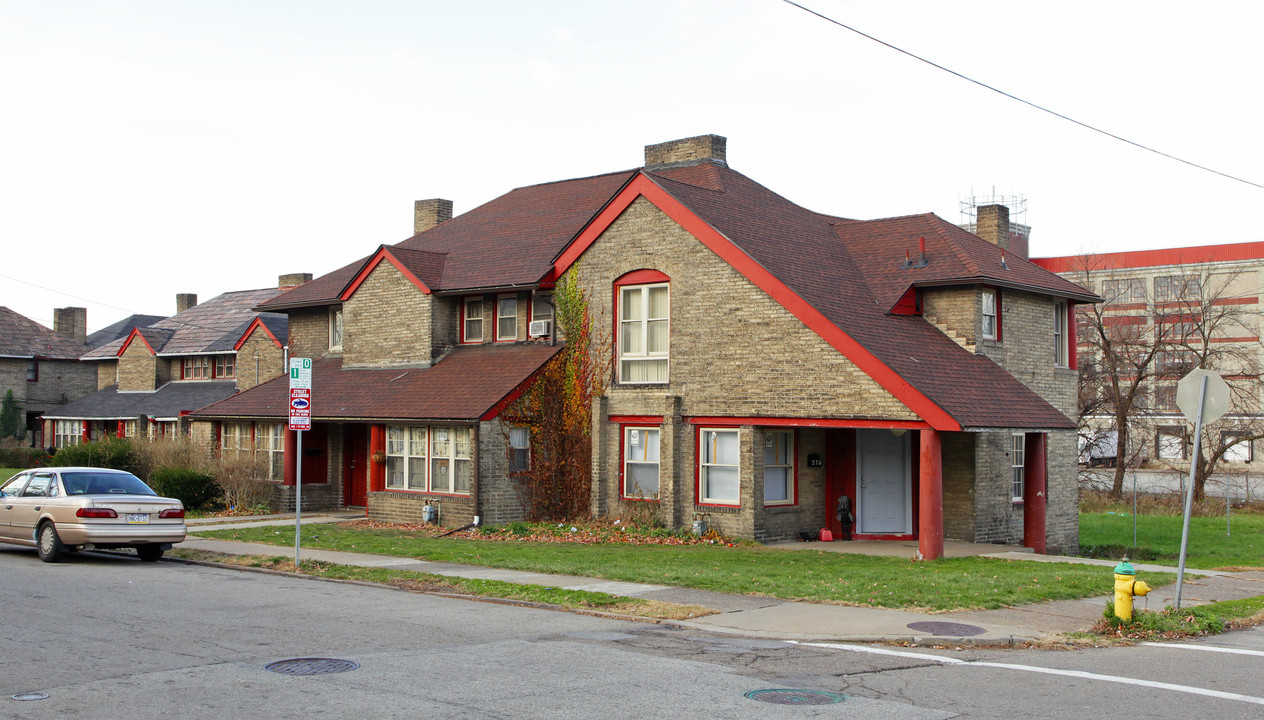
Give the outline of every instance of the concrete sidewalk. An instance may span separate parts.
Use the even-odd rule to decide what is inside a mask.
[[[394,569],[597,592],[707,607],[717,613],[689,621],[670,621],[685,627],[774,639],[908,642],[917,644],[1008,643],[1047,639],[1062,633],[1088,630],[1101,616],[1108,596],[991,610],[932,614],[905,611],[786,601],[773,598],[726,594],[686,588],[470,566],[397,557],[302,548],[301,558],[356,566]],[[1230,573],[1187,569],[1182,604],[1186,606],[1264,594],[1264,572]],[[292,547],[215,540],[192,535],[178,547],[231,554],[292,555]],[[1103,589],[1113,588],[1112,561],[1002,551],[971,554],[1017,561],[1065,562],[1103,566]],[[214,518],[190,522],[191,531],[267,526],[293,527],[293,516],[272,516],[246,522],[216,523]],[[305,514],[303,525],[336,522],[363,517],[361,511]],[[1173,601],[1175,586],[1166,586],[1137,601],[1139,607],[1160,608]],[[1135,564],[1137,572],[1176,572],[1175,568]],[[804,543],[797,548],[826,549],[827,543]],[[793,552],[797,546],[787,545],[786,552]]]

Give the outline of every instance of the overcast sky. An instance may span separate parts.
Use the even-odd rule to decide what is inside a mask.
[[[1264,190],[1147,153],[997,95],[776,0],[678,0],[486,2],[351,1],[0,0],[0,139],[0,303],[50,327],[54,307],[87,306],[90,331],[134,313],[170,315],[176,293],[194,292],[204,301],[222,292],[272,286],[283,272],[325,273],[411,234],[414,199],[451,198],[459,214],[519,186],[638,167],[646,144],[707,133],[725,135],[730,166],[810,209],[860,219],[929,212],[958,223],[960,200],[975,194],[1025,195],[1034,256],[1264,240],[1258,213]],[[803,0],[803,4],[901,48],[1065,115],[1222,172],[1264,184],[1259,52],[1264,2],[1017,2],[850,0]]]

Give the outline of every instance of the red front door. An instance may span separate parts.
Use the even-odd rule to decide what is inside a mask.
[[[367,503],[368,435],[366,425],[344,425],[344,503],[349,506],[365,507]]]

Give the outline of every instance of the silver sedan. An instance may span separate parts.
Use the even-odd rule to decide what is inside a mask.
[[[142,561],[158,561],[166,550],[186,537],[185,512],[180,500],[159,496],[135,475],[123,471],[85,467],[52,467],[27,470],[14,476],[0,487],[0,542],[35,547],[42,561],[58,562],[68,551],[133,547]]]

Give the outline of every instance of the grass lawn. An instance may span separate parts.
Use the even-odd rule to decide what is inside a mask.
[[[19,472],[20,472],[28,468],[0,468],[0,483],[6,481]]]
[[[991,608],[1108,594],[1114,585],[1109,569],[1092,566],[966,558],[921,562],[898,558],[846,555],[816,550],[773,550],[759,547],[711,545],[635,545],[623,543],[591,544],[434,538],[396,528],[372,528],[347,524],[311,526],[303,532],[304,547],[416,558],[435,561],[686,587],[723,592],[843,604],[938,611]],[[263,527],[201,532],[200,536],[292,546],[293,528]],[[1174,582],[1173,576],[1151,575],[1146,578],[1153,586]]]
[[[1179,555],[1183,517],[1167,515],[1137,515],[1137,548],[1131,548],[1133,520],[1131,515],[1103,513],[1081,513],[1080,518],[1081,553],[1092,557],[1117,558],[1126,553],[1133,561],[1166,563],[1176,565]],[[1250,567],[1264,568],[1264,515],[1253,513],[1232,515],[1230,535],[1226,536],[1226,522],[1224,517],[1192,517],[1186,567],[1206,569]]]

